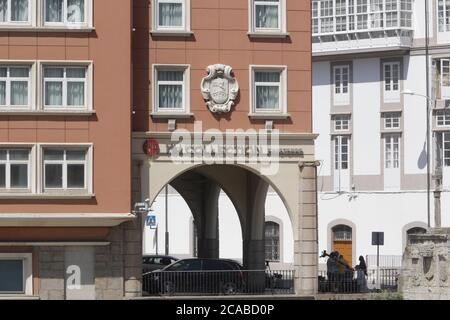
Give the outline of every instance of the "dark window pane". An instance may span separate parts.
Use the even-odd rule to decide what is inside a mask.
[[[11,188],[27,188],[28,186],[28,165],[24,164],[12,164],[11,167]]]
[[[45,187],[48,188],[61,188],[63,187],[62,182],[62,165],[58,164],[46,164],[45,167]]]
[[[23,260],[0,260],[0,293],[20,293],[24,292],[23,264]]]
[[[6,186],[6,166],[5,164],[1,164],[0,167],[0,188],[5,188]]]
[[[84,176],[85,172],[85,166],[81,164],[73,165],[74,164],[71,164],[67,165],[67,187],[70,188],[84,188],[85,186]]]

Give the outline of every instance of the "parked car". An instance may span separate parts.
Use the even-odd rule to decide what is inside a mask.
[[[145,273],[153,271],[162,269],[167,266],[179,260],[179,259],[176,258],[171,256],[157,255],[146,255],[148,256],[143,256],[143,273]]]
[[[148,293],[165,294],[171,295],[176,293],[193,294],[203,294],[207,293],[214,294],[235,294],[243,290],[244,286],[244,280],[243,269],[241,265],[233,260],[223,259],[184,259],[173,263],[163,269],[143,274],[143,290]]]

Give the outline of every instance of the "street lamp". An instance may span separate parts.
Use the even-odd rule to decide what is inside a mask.
[[[427,165],[427,218],[428,228],[432,227],[430,222],[431,216],[430,201],[431,203],[430,197],[431,187],[430,158],[430,137],[431,133],[430,118],[430,111],[432,110],[430,107],[430,103],[434,103],[432,104],[435,105],[436,101],[428,96],[416,93],[411,90],[407,89],[401,92],[404,95],[419,96],[427,99],[427,114],[426,143]]]

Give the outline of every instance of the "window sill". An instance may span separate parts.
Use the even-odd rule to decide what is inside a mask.
[[[0,26],[0,32],[76,32],[89,33],[95,31],[95,27],[69,27],[63,26],[65,27],[50,26],[46,27],[20,26]]]
[[[192,113],[151,113],[151,117],[157,119],[189,119],[193,117],[195,115]]]
[[[249,113],[248,115],[250,119],[254,119],[271,120],[282,120],[290,118],[291,115],[288,113]]]
[[[383,134],[396,133],[402,133],[402,129],[400,128],[396,128],[392,129],[381,129],[381,133]]]
[[[289,37],[290,35],[289,33],[281,32],[248,32],[247,34],[249,38],[272,38],[283,39]]]
[[[56,111],[50,110],[45,111],[39,110],[40,111],[30,110],[9,110],[5,111],[0,111],[0,117],[1,115],[8,116],[17,116],[21,115],[32,116],[90,116],[96,114],[96,110],[82,110],[78,111],[74,110],[69,110],[65,111],[61,110],[54,110]]]
[[[66,194],[60,193],[62,194],[44,194],[46,193],[40,194],[8,194],[0,194],[0,200],[89,200],[95,197],[95,194]]]
[[[40,297],[38,296],[27,295],[19,294],[15,295],[13,294],[0,294],[0,300],[40,300]]]
[[[191,37],[194,33],[191,31],[185,31],[181,30],[173,31],[164,31],[159,30],[155,31],[152,31],[150,32],[151,36],[158,37]]]

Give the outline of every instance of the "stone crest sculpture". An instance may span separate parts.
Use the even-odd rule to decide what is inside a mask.
[[[217,114],[227,113],[230,112],[231,108],[235,103],[239,90],[238,82],[232,74],[232,68],[229,66],[221,64],[215,64],[207,67],[208,75],[201,81],[201,88],[202,94],[210,111]]]

